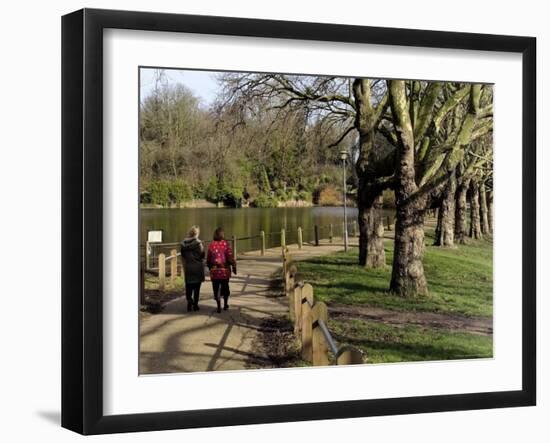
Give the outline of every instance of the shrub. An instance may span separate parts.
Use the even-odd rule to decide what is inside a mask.
[[[321,206],[340,206],[342,203],[342,197],[341,192],[337,190],[334,186],[327,185],[318,190],[318,199],[317,203]]]
[[[170,191],[169,193],[171,202],[179,203],[193,199],[193,194],[189,185],[185,181],[181,180],[175,180],[170,183]]]
[[[152,204],[160,205],[164,207],[168,206],[170,202],[170,182],[162,180],[158,181],[154,181],[150,183],[149,188],[150,200]]]
[[[253,202],[253,206],[259,208],[266,208],[277,207],[277,203],[276,199],[264,193],[260,193]]]
[[[312,193],[309,192],[305,190],[300,190],[297,195],[299,200],[302,200],[310,202],[312,201]]]

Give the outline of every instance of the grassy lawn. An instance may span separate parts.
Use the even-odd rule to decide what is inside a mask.
[[[426,238],[425,269],[430,293],[426,297],[404,298],[391,294],[388,290],[391,273],[391,262],[393,255],[393,242],[386,242],[386,257],[388,265],[385,269],[366,270],[357,265],[357,249],[299,262],[297,266],[305,281],[313,283],[315,299],[323,301],[329,306],[340,305],[383,308],[391,311],[424,313],[434,312],[452,317],[458,315],[469,317],[492,317],[492,241],[472,241],[455,249],[444,249],[432,246],[433,240],[428,230]],[[428,327],[424,325],[394,324],[352,316],[336,317],[329,320],[329,326],[338,342],[356,346],[366,351],[371,363],[492,357],[492,335],[478,334],[444,327]]]
[[[492,357],[492,336],[486,336],[463,332],[454,332],[408,325],[401,327],[359,319],[349,319],[345,321],[329,320],[329,327],[338,343],[353,345],[363,350],[368,355],[368,363],[379,363],[413,361],[425,361]]]
[[[373,306],[395,310],[457,313],[473,316],[492,316],[492,242],[483,241],[474,241],[455,249],[447,249],[431,246],[426,247],[424,264],[429,290],[429,296],[413,298],[404,298],[391,294],[388,290],[391,277],[391,262],[393,255],[393,242],[386,242],[385,248],[387,265],[385,269],[366,270],[357,265],[357,248],[352,248],[346,253],[340,253],[299,262],[298,269],[306,282],[314,282],[315,298],[329,304],[334,303]],[[431,243],[431,239],[427,237],[427,242]]]

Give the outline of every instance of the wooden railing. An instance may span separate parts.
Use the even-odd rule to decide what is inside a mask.
[[[289,252],[287,247],[282,247],[282,269],[284,289],[289,305],[290,318],[294,325],[294,333],[301,346],[301,358],[315,366],[326,366],[330,364],[329,350],[333,357],[332,361],[337,365],[361,364],[366,363],[366,357],[361,350],[351,346],[339,346],[333,337],[328,327],[328,308],[324,302],[315,300],[313,286],[297,280],[297,268]]]
[[[239,242],[250,240],[259,240],[259,249],[260,255],[264,256],[266,252],[267,247],[287,247],[289,235],[294,238],[299,249],[302,249],[303,245],[309,243],[319,247],[321,238],[327,240],[332,243],[335,237],[334,232],[344,232],[344,228],[343,223],[337,225],[331,224],[320,226],[315,224],[312,228],[306,229],[299,227],[293,232],[283,228],[279,231],[269,232],[262,230],[256,235],[241,237],[231,236],[231,242],[235,257],[240,249]],[[148,243],[142,247],[141,255],[146,271],[155,271],[159,269],[158,259],[162,252],[165,257],[172,256],[167,251],[179,247],[180,243],[176,242],[168,242],[166,243]],[[355,237],[359,235],[358,228],[356,219],[348,222],[348,232],[350,237]],[[202,241],[206,249],[210,241]]]

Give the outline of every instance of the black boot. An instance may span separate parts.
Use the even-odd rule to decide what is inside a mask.
[[[195,311],[200,311],[198,303],[199,302],[199,298],[198,294],[195,293],[194,297],[193,298],[193,310]]]
[[[229,306],[228,305],[228,297],[224,297],[224,308],[222,309],[227,310],[228,310]]]

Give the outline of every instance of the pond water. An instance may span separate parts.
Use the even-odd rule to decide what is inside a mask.
[[[173,209],[141,209],[141,223],[140,230],[141,246],[145,243],[148,230],[163,230],[163,242],[179,242],[184,238],[192,225],[198,225],[201,230],[201,239],[208,241],[212,239],[213,231],[219,226],[223,227],[228,240],[234,234],[237,238],[258,236],[261,230],[265,231],[267,248],[280,245],[280,230],[285,227],[287,244],[297,243],[297,228],[302,227],[304,242],[312,241],[314,237],[314,226],[318,224],[321,238],[328,238],[329,224],[333,224],[333,230],[334,236],[342,236],[344,213],[343,207],[300,207],[294,208],[197,208]],[[237,242],[240,252],[260,249],[260,237]],[[348,230],[352,230],[352,224],[357,216],[357,208],[347,208],[349,226]]]

